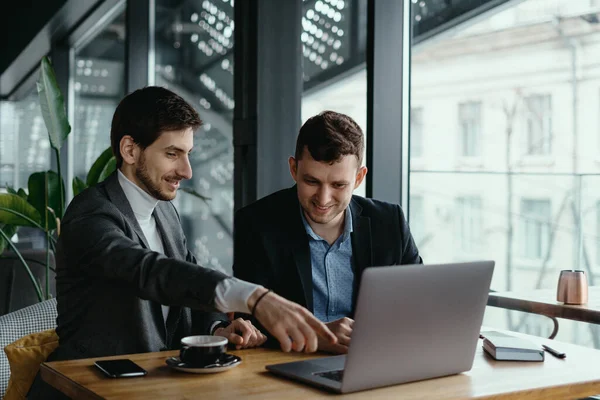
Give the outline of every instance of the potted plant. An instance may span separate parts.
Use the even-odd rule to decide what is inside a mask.
[[[63,96],[58,86],[53,68],[48,58],[44,57],[41,61],[40,70],[40,77],[37,83],[37,89],[41,111],[48,133],[50,145],[55,154],[57,169],[32,173],[28,179],[27,190],[21,188],[17,189],[7,186],[7,193],[0,194],[0,256],[6,248],[12,250],[30,279],[39,301],[50,298],[50,251],[54,251],[57,237],[60,233],[60,224],[65,208],[65,193],[60,160],[60,149],[71,131],[66,112]],[[29,265],[10,238],[23,226],[38,228],[43,232],[46,238],[46,260],[45,287],[43,291],[31,271]],[[86,187],[101,181],[114,170],[115,165],[110,148],[103,152],[93,165],[85,182],[78,178],[74,179],[72,184],[75,195]]]
[[[48,58],[44,57],[41,61],[39,81],[37,83],[37,89],[41,111],[48,133],[50,144],[56,158],[57,169],[32,173],[28,179],[27,189],[7,187],[7,193],[0,194],[0,258],[5,249],[11,249],[19,260],[34,288],[39,301],[51,298],[50,281],[51,277],[50,252],[54,252],[57,238],[60,233],[60,223],[66,207],[64,183],[60,166],[60,149],[71,131],[66,112],[63,95],[59,88],[53,68]],[[40,229],[46,237],[45,287],[43,291],[33,274],[27,261],[11,240],[12,236],[16,234],[19,228],[24,226]],[[75,196],[85,189],[102,181],[116,169],[116,160],[110,147],[103,151],[90,168],[85,181],[76,176],[71,185]],[[210,199],[189,188],[180,189],[204,201]]]

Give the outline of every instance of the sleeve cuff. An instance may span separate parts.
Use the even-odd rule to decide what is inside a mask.
[[[254,291],[262,287],[262,286],[250,283],[233,277],[229,277],[218,284],[215,291],[215,307],[221,312],[235,312],[250,313],[248,306],[248,300]]]
[[[231,324],[231,323],[232,322],[228,321],[217,320],[212,323],[210,330],[210,335],[214,335],[214,334],[216,330],[217,329],[222,327],[225,328]]]

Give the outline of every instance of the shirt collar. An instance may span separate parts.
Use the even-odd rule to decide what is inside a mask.
[[[150,219],[151,216],[155,208],[159,201],[147,193],[136,184],[131,181],[118,169],[118,181],[126,196],[137,219]]]
[[[348,238],[353,231],[352,215],[350,206],[348,206],[345,211],[345,221],[344,230],[341,236],[343,242],[348,239]],[[325,240],[315,233],[310,225],[306,219],[304,212],[302,207],[300,205],[300,212],[303,224],[307,233],[312,239],[317,240]]]

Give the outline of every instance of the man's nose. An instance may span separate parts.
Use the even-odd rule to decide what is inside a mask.
[[[186,156],[181,158],[181,162],[180,162],[176,171],[177,174],[184,179],[191,179],[192,177],[192,170],[190,161],[188,156]]]
[[[321,186],[317,192],[317,199],[319,206],[326,206],[329,202],[331,197],[329,187],[328,189],[325,185]]]

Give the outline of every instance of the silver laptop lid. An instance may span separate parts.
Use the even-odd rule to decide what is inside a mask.
[[[410,265],[368,268],[364,271],[361,279],[351,343],[347,357],[341,391],[348,392],[459,373],[471,369],[488,296],[494,265],[493,261],[431,265]]]

